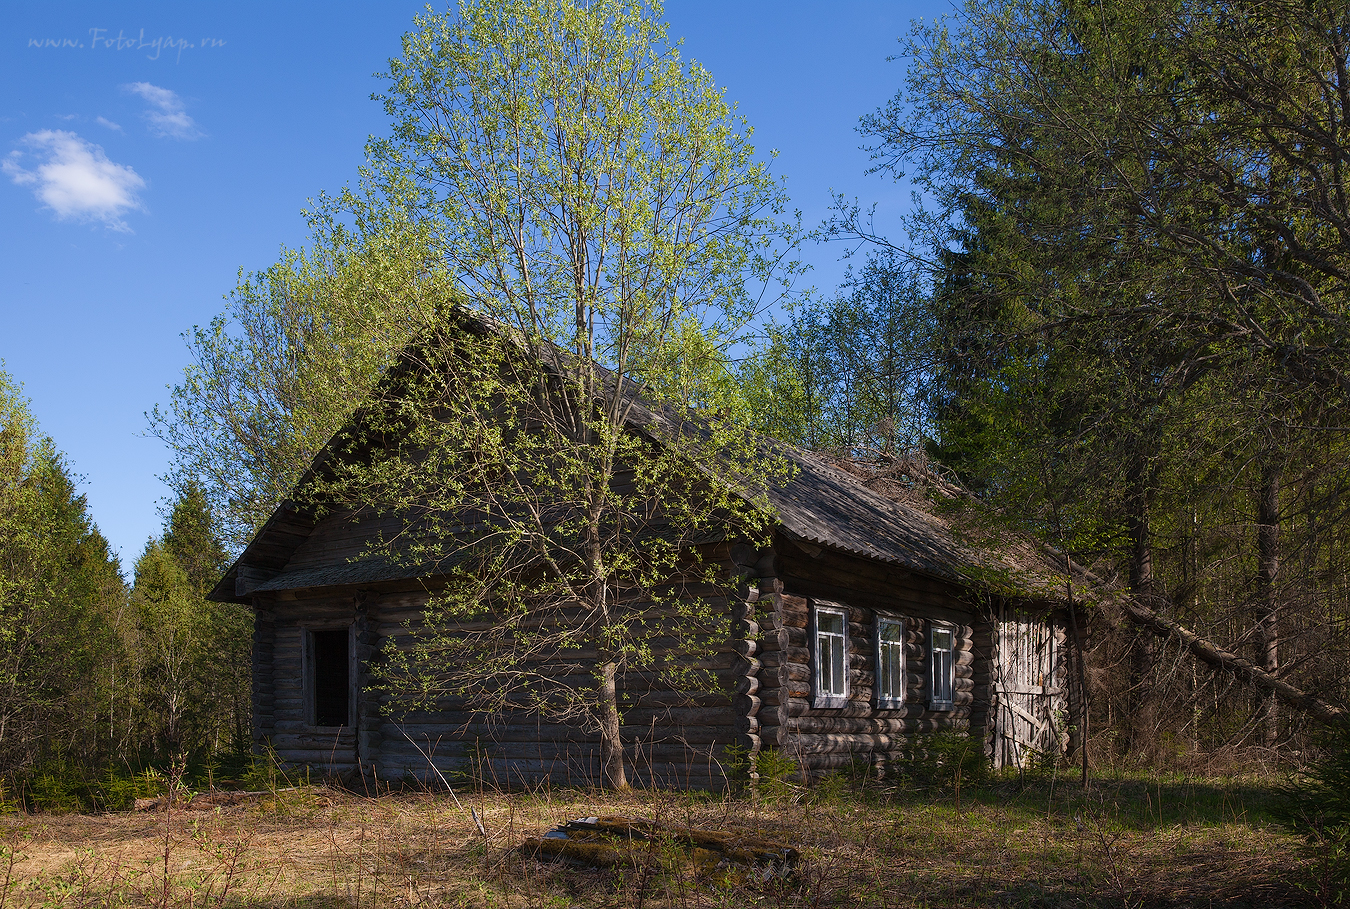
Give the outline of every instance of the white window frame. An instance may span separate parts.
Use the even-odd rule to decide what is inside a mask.
[[[929,670],[929,707],[935,711],[949,711],[954,709],[954,689],[956,656],[958,649],[957,629],[955,625],[943,622],[930,621],[928,632]],[[939,643],[942,637],[946,638],[947,644],[944,649]]]
[[[357,694],[355,648],[355,623],[333,623],[302,626],[303,711],[305,724],[312,729],[326,731],[336,731],[355,727]],[[319,725],[317,713],[317,655],[314,640],[315,632],[347,631],[347,676],[348,682],[347,719],[341,726]]]
[[[876,707],[881,708],[893,708],[904,707],[906,700],[905,619],[882,614],[878,614],[876,618],[874,647],[875,657],[875,685]],[[896,665],[895,676],[899,690],[886,691],[883,682],[888,676],[886,669],[888,658],[893,658]],[[893,640],[885,637],[885,628],[897,628],[897,637]]]
[[[849,651],[848,626],[849,610],[845,607],[833,605],[813,604],[811,620],[813,707],[829,708],[846,706],[849,699]],[[839,618],[839,631],[821,630],[821,616]],[[834,670],[829,673],[830,678],[826,679],[824,670],[827,665],[839,671],[836,679]],[[825,685],[832,682],[838,682],[826,691]],[[837,652],[839,659],[837,664],[834,659]]]

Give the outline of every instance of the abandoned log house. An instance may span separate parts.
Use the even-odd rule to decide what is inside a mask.
[[[729,584],[713,602],[730,612],[736,630],[713,659],[717,691],[672,691],[649,672],[621,680],[629,697],[621,722],[637,780],[648,784],[721,789],[733,771],[727,757],[776,749],[813,775],[860,761],[880,769],[904,757],[918,735],[941,730],[968,731],[982,741],[994,766],[1014,765],[1065,748],[1071,686],[1061,590],[1051,556],[1030,545],[980,544],[918,497],[898,502],[828,459],[782,445],[796,469],[789,483],[768,492],[774,522],[770,545],[758,548],[730,538],[700,544]],[[314,516],[313,510],[287,501],[272,515],[211,594],[212,599],[250,604],[254,611],[252,720],[255,748],[270,747],[283,762],[325,774],[370,776],[389,781],[466,769],[504,785],[595,785],[601,780],[599,734],[521,713],[487,718],[451,703],[438,713],[400,718],[372,687],[372,658],[416,618],[443,579],[369,557],[368,541],[380,531],[380,517]]]

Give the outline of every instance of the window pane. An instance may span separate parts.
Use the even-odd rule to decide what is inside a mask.
[[[845,677],[845,657],[842,638],[831,638],[831,651],[830,660],[832,669],[831,674],[831,683],[830,694],[843,697],[845,691],[843,682]]]
[[[818,628],[820,632],[842,635],[844,630],[843,623],[843,616],[836,613],[820,611],[817,615]]]
[[[815,674],[816,696],[826,698],[841,698],[847,695],[847,616],[841,612],[827,609],[816,609],[815,614],[816,637],[815,642]]]
[[[949,628],[932,627],[930,631],[931,654],[931,699],[933,708],[945,710],[953,708],[954,672],[954,631]]]
[[[903,627],[899,622],[883,621],[879,624],[878,635],[878,697],[882,700],[901,700],[904,696],[902,672],[903,658]]]

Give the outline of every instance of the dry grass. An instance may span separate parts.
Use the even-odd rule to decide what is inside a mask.
[[[1114,780],[1085,796],[1073,787],[1041,781],[1026,785],[1005,782],[964,794],[959,810],[949,795],[932,799],[837,784],[767,802],[674,793],[479,793],[464,801],[482,816],[486,838],[448,796],[411,794],[370,798],[319,788],[279,793],[248,804],[197,811],[0,818],[0,909],[23,906],[296,907],[429,906],[531,907],[882,906],[1316,906],[1298,886],[1316,875],[1301,857],[1302,842],[1269,822],[1263,810],[1270,793],[1259,785],[1224,781]],[[668,846],[658,867],[624,872],[575,868],[523,859],[514,845],[565,820],[597,813],[641,816],[664,822],[753,831],[800,846],[804,855],[795,881],[751,883],[695,876],[677,848]]]

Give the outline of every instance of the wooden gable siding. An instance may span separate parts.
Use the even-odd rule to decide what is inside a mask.
[[[296,547],[283,570],[289,572],[322,568],[345,564],[361,559],[376,540],[398,533],[403,523],[396,517],[367,515],[354,520],[348,512],[327,515],[316,524],[312,533]]]

